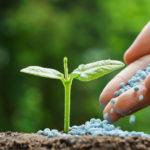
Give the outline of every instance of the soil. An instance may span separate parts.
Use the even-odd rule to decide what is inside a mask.
[[[6,132],[4,133],[0,133],[0,150],[49,150],[47,149],[56,150],[150,150],[150,139],[143,138],[139,137],[130,137],[122,138],[118,137],[102,136],[89,136],[91,135],[83,136],[79,136],[61,137],[49,138],[45,136],[34,133],[24,133],[10,132]]]

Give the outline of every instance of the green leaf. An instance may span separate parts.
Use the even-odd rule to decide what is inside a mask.
[[[79,67],[72,72],[71,75],[72,77],[82,81],[89,81],[100,77],[111,72],[120,68],[124,66],[124,63],[120,61],[112,60],[102,60],[100,61],[94,62],[92,63],[79,65]]]
[[[65,76],[63,74],[56,70],[48,68],[45,68],[37,66],[29,66],[29,67],[22,69],[21,72],[37,76],[49,78],[56,79],[61,79]]]

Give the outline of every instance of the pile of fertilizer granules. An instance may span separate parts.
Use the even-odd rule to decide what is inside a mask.
[[[148,138],[150,138],[150,135],[143,132],[139,132],[133,131],[132,132],[126,131],[121,130],[120,127],[115,127],[114,125],[108,124],[108,121],[106,120],[101,121],[100,119],[94,119],[94,118],[89,121],[85,122],[85,124],[78,126],[74,126],[70,127],[70,131],[67,133],[62,133],[57,130],[51,130],[48,128],[44,129],[43,131],[41,130],[38,131],[38,133],[49,137],[66,136],[74,135],[78,136],[85,135],[90,135],[95,136],[99,135],[116,136],[123,137],[121,138],[128,136],[138,136]]]

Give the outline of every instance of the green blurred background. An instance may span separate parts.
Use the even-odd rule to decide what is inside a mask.
[[[123,60],[123,55],[125,51],[131,44],[144,25],[149,21],[150,15],[149,0],[128,0],[124,1],[118,0],[111,0],[107,1],[97,0],[15,0],[4,0],[0,2],[0,131],[8,131],[6,130],[29,132],[35,132],[46,127],[52,128],[63,129],[64,106],[64,89],[62,83],[58,80],[51,80],[32,76],[20,73],[20,69],[32,65],[37,65],[45,67],[51,67],[63,72],[63,57],[67,56],[69,60],[69,70],[70,72],[80,64],[108,58],[120,60]],[[103,109],[100,105],[98,99],[102,90],[112,77],[116,75],[117,71],[112,73],[94,81],[88,82],[73,81],[71,101],[71,125],[78,125],[83,123],[93,117],[103,119],[102,114]],[[144,131],[150,133],[149,127],[150,123],[149,117],[150,109],[148,108],[136,113],[136,121],[133,125],[129,124],[129,117],[120,120],[115,124],[120,126],[125,130],[131,130]]]

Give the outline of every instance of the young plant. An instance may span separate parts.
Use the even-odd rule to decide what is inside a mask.
[[[38,66],[30,66],[21,70],[21,72],[28,73],[26,74],[31,74],[37,76],[49,78],[54,79],[60,79],[62,82],[64,86],[65,90],[65,112],[64,127],[64,131],[67,132],[69,131],[70,119],[70,105],[71,87],[73,79],[77,79],[81,81],[88,81],[93,80],[111,72],[120,68],[124,66],[124,63],[114,60],[103,60],[87,64],[82,64],[77,67],[72,73],[68,74],[67,57],[64,57],[64,74],[54,69],[40,67]]]

